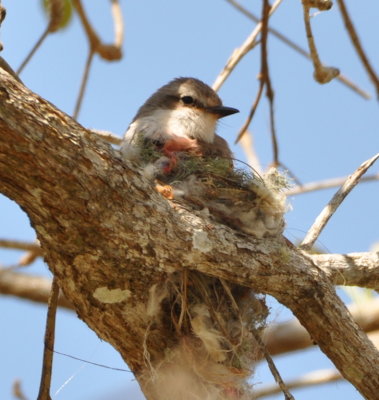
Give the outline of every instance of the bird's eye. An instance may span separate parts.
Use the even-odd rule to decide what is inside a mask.
[[[194,102],[194,101],[193,97],[189,96],[185,96],[181,97],[181,99],[182,100],[184,104],[193,104]]]

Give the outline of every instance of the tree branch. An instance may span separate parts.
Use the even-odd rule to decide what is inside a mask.
[[[329,220],[340,205],[355,186],[357,185],[361,178],[376,161],[379,157],[379,153],[363,163],[350,175],[317,217],[315,221],[307,233],[301,245],[302,250],[310,250]]]
[[[366,253],[334,254],[316,254],[310,256],[315,263],[323,270],[332,282],[336,285],[357,286],[379,290],[379,252],[368,252]]]
[[[176,271],[191,269],[249,287],[258,292],[270,294],[293,311],[315,341],[341,372],[367,399],[376,399],[379,385],[379,354],[367,337],[356,325],[325,274],[307,256],[281,237],[258,239],[236,232],[205,217],[201,218],[161,197],[135,167],[121,159],[118,152],[97,139],[69,117],[21,85],[5,72],[0,69],[0,191],[14,200],[26,211],[36,231],[47,262],[65,295],[74,305],[79,316],[103,339],[111,343],[120,353],[138,379],[146,369],[144,350],[149,349],[150,360],[159,360],[163,349],[170,347],[177,339],[159,327],[152,329],[146,314],[150,288]]]
[[[0,269],[0,294],[9,295],[39,303],[47,304],[51,289],[51,280],[47,278],[39,276],[35,276],[15,272],[4,269]],[[58,306],[69,309],[74,309],[73,305],[60,293],[58,300]]]
[[[314,345],[308,333],[297,320],[293,320],[276,324],[272,324],[266,328],[263,335],[265,344],[269,353],[275,355],[300,350]],[[24,299],[46,304],[48,300],[51,288],[51,280],[43,277],[33,276],[0,269],[0,293],[4,295],[9,295]],[[358,306],[352,305],[348,307],[349,311],[354,319],[365,332],[371,332],[375,330],[379,330],[379,299],[374,299],[363,308]],[[61,294],[58,300],[58,306],[73,310],[73,305]],[[321,260],[321,264],[326,270],[330,270],[330,265],[326,265]],[[367,257],[363,255],[361,259],[362,264]],[[331,255],[337,258],[341,255]],[[375,267],[379,270],[379,264]],[[361,262],[356,261],[357,265]],[[337,272],[336,276],[340,275]]]

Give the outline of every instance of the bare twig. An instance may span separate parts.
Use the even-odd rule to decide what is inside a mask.
[[[39,252],[33,251],[28,251],[20,258],[18,264],[20,267],[24,267],[29,265],[33,263],[36,259],[42,255],[42,253],[40,250]]]
[[[287,381],[287,388],[291,389],[307,387],[314,385],[324,384],[332,382],[343,379],[341,375],[338,371],[334,370],[317,370],[290,381]],[[261,398],[275,394],[280,393],[282,389],[277,385],[268,385],[254,391],[254,398],[256,399]]]
[[[73,0],[73,5],[75,6],[89,42],[89,52],[84,71],[78,96],[72,118],[77,119],[81,106],[83,98],[88,81],[89,73],[92,63],[95,52],[96,53],[105,60],[111,61],[120,60],[122,56],[123,30],[124,32],[121,10],[118,0],[111,0],[111,10],[114,23],[115,37],[114,44],[103,44],[98,35],[90,23],[80,0]]]
[[[215,91],[219,90],[222,85],[231,73],[236,66],[247,53],[252,50],[257,43],[257,38],[262,28],[262,23],[258,23],[247,39],[245,41],[239,48],[235,49],[229,59],[212,86]],[[276,0],[272,6],[270,10],[270,16],[274,13],[280,4],[281,4],[282,0]]]
[[[123,21],[118,0],[112,0],[111,10],[115,28],[115,39],[114,44],[108,45],[102,43],[98,35],[89,21],[82,5],[81,0],[73,0],[73,4],[78,12],[79,17],[89,41],[90,49],[104,59],[110,61],[120,60],[122,57],[122,53],[121,49],[123,40]]]
[[[19,250],[32,251],[42,253],[42,252],[41,248],[38,243],[33,243],[14,240],[12,240],[0,239],[0,247],[10,249],[15,249]]]
[[[316,81],[322,84],[327,83],[339,75],[339,69],[332,67],[327,67],[323,65],[320,60],[313,36],[310,22],[309,9],[310,9],[309,0],[302,0],[303,6],[303,14],[309,48],[314,67],[314,77]]]
[[[377,95],[379,98],[379,78],[372,66],[362,46],[359,38],[355,28],[346,7],[344,0],[337,0],[339,7],[346,29],[347,30],[353,45],[365,69],[376,89]]]
[[[41,276],[36,276],[14,272],[6,269],[0,269],[0,294],[5,295],[9,295],[32,301],[47,304],[51,289],[51,280]],[[58,302],[59,306],[69,309],[73,309],[73,305],[61,294],[59,297]]]
[[[13,384],[13,395],[16,399],[23,400],[27,400],[27,399],[22,390],[21,385],[21,381],[19,380],[15,380]]]
[[[253,135],[250,131],[245,131],[245,133],[241,138],[240,142],[239,142],[246,156],[248,164],[256,171],[261,174],[262,170],[262,169],[260,161],[258,156],[255,150],[255,147],[253,143]]]
[[[79,114],[84,96],[88,81],[89,74],[93,59],[94,54],[95,54],[93,50],[91,48],[87,58],[84,70],[80,88],[73,114],[73,118],[77,120]]]
[[[6,16],[6,11],[5,7],[3,7],[0,3],[0,26],[4,20]]]
[[[121,48],[123,43],[124,33],[124,26],[122,14],[120,5],[119,0],[111,0],[111,10],[114,23],[115,38],[114,42],[116,47]]]
[[[306,184],[293,187],[286,190],[286,193],[288,196],[302,194],[314,191],[332,188],[342,185],[346,181],[347,177],[340,177],[338,178],[333,178],[321,181],[313,182]],[[379,180],[379,173],[365,176],[361,178],[360,183],[375,181]]]
[[[268,26],[268,31],[277,38],[283,42],[294,50],[299,54],[312,61],[311,55],[307,51],[274,28]],[[341,74],[335,78],[341,83],[345,85],[359,95],[366,99],[370,99],[371,97],[370,95],[345,76]],[[236,8],[247,17],[252,20],[256,22],[260,21],[259,17],[258,17],[245,8],[235,0],[225,0],[229,3]]]
[[[38,397],[37,396],[37,400],[51,400],[50,393],[50,389],[52,369],[53,359],[53,355],[55,332],[55,321],[57,305],[58,304],[59,288],[56,278],[54,276],[52,283],[51,292],[49,300],[45,334],[43,363],[41,379]]]
[[[262,23],[261,46],[262,69],[261,73],[263,78],[265,82],[266,91],[266,95],[269,102],[270,118],[271,138],[273,150],[273,160],[272,165],[277,168],[279,164],[279,150],[278,146],[275,126],[274,107],[274,92],[272,88],[269,70],[267,50],[268,26],[269,15],[270,7],[268,1],[264,0],[264,5],[262,13]]]
[[[260,79],[259,87],[258,91],[250,111],[248,116],[245,122],[241,128],[239,132],[235,141],[235,143],[238,143],[241,139],[247,130],[254,116],[259,103],[263,92],[264,86],[264,82],[263,78],[260,73],[259,81]]]
[[[45,30],[30,51],[18,69],[16,74],[20,74],[25,67],[50,33],[56,32],[60,27],[61,22],[64,15],[64,0],[50,0],[48,4],[49,6],[49,20],[48,25]]]
[[[25,266],[29,265],[42,255],[42,250],[38,243],[23,242],[21,241],[0,239],[0,248],[14,249],[21,250],[26,250],[27,252],[20,259],[17,266]]]
[[[271,355],[277,355],[304,349],[314,345],[314,343],[309,334],[296,318],[292,320],[280,323],[274,323],[268,326],[264,331],[263,340],[267,348]],[[371,332],[379,330],[379,298],[375,298],[366,302],[365,302],[363,307],[360,305],[352,304],[348,306],[349,311],[359,326],[366,332]],[[330,255],[332,260],[335,255]]]
[[[291,381],[287,381],[286,384],[289,389],[292,389],[330,383],[336,381],[344,379],[339,372],[335,370],[319,370],[317,371],[313,371]],[[257,389],[254,393],[254,398],[261,398],[278,393],[282,390],[276,385],[267,385]],[[377,330],[368,334],[371,341],[378,347],[379,343],[379,331]],[[357,311],[350,309],[353,313]],[[371,301],[370,303],[366,306],[371,306]],[[299,323],[299,328],[303,329],[300,325]],[[371,318],[369,315],[369,319]]]
[[[282,391],[285,397],[285,400],[294,400],[294,399],[291,393],[289,392],[288,387],[284,382],[275,364],[272,359],[272,358],[267,350],[266,346],[263,342],[259,334],[254,330],[251,331],[260,348],[260,349],[263,353],[266,360],[269,368],[275,380],[279,387],[279,391]]]
[[[276,136],[274,127],[273,112],[273,92],[271,86],[269,75],[267,57],[267,42],[268,24],[268,20],[270,13],[270,9],[269,8],[262,10],[262,21],[260,25],[262,33],[261,44],[261,64],[259,78],[259,88],[256,96],[248,116],[245,122],[241,128],[234,143],[238,143],[239,141],[245,133],[251,122],[254,116],[260,101],[263,91],[263,90],[266,85],[266,94],[269,100],[270,108],[270,113],[271,131],[273,139],[274,156],[274,160],[278,159],[277,158],[277,153]]]
[[[365,162],[351,175],[347,179],[340,189],[336,193],[331,200],[316,219],[313,225],[309,230],[300,247],[305,250],[310,250],[320,234],[323,229],[331,217],[345,198],[356,185],[359,181],[361,177],[375,162],[379,157],[379,153],[373,157]]]
[[[31,59],[35,53],[37,51],[44,41],[49,34],[49,28],[48,26],[34,45],[19,67],[16,71],[17,74],[20,74]]]

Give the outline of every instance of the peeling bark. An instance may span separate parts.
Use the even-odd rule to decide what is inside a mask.
[[[93,137],[88,131],[43,99],[29,91],[5,72],[0,69],[0,191],[18,203],[27,213],[40,241],[47,262],[68,300],[74,304],[80,318],[103,339],[111,343],[120,353],[138,379],[145,367],[143,351],[145,333],[148,327],[146,308],[149,288],[175,271],[191,269],[249,287],[257,292],[270,294],[292,310],[314,340],[342,373],[367,399],[376,399],[379,385],[379,354],[367,337],[353,321],[346,308],[337,296],[325,273],[316,266],[312,260],[282,237],[274,237],[260,240],[239,233],[176,206],[160,196],[142,176],[136,167],[120,159],[117,151]],[[177,340],[163,330],[150,330],[147,344],[152,357],[159,357],[160,351]]]

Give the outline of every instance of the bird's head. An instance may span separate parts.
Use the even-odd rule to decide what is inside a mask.
[[[212,143],[214,139],[217,121],[221,118],[239,112],[234,108],[223,106],[220,98],[213,89],[198,79],[192,78],[177,78],[157,90],[144,104],[139,110],[132,123],[129,129],[130,133],[141,133],[146,137],[155,140],[166,140],[173,136],[178,136],[201,140],[205,142]]]

